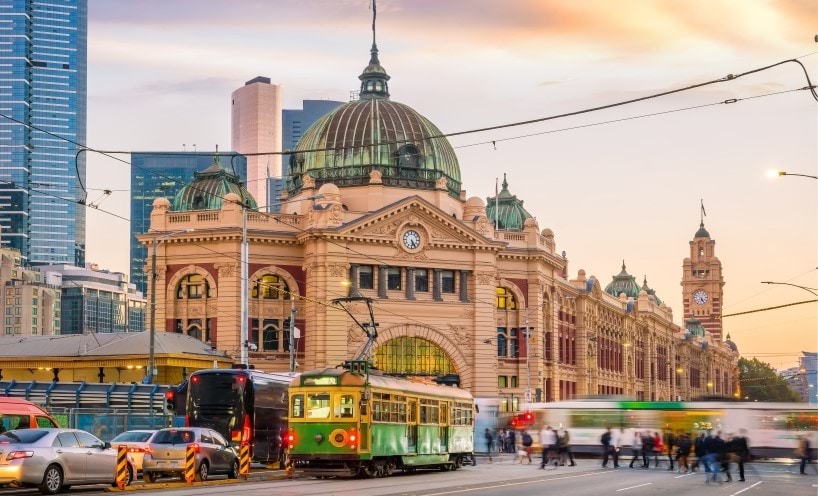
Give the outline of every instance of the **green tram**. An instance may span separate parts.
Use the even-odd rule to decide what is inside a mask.
[[[469,392],[452,387],[426,384],[371,373],[367,375],[355,374],[340,368],[329,368],[303,373],[292,382],[289,390],[290,406],[289,428],[285,439],[291,466],[313,476],[370,477],[386,477],[396,470],[412,471],[419,468],[437,468],[444,471],[455,470],[466,464],[473,464],[474,432],[474,400]]]

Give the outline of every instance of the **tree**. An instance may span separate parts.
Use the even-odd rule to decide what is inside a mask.
[[[760,361],[755,357],[751,360],[741,357],[738,363],[740,384],[743,397],[750,401],[775,402],[801,402],[802,398],[791,388],[785,378],[779,376],[775,370],[767,363]]]

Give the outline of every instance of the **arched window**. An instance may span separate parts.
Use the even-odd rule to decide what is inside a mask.
[[[254,282],[252,289],[252,298],[271,299],[279,299],[290,300],[290,295],[289,288],[284,280],[278,276],[270,274],[262,276]]]
[[[378,347],[375,352],[375,365],[386,374],[424,376],[439,376],[456,373],[455,368],[443,349],[431,342],[420,338],[408,337],[399,337],[390,340]]]
[[[498,309],[513,310],[517,308],[515,299],[512,293],[508,289],[501,287],[496,287],[496,306]]]
[[[176,299],[196,299],[207,298],[211,296],[209,284],[203,276],[199,274],[191,274],[186,276],[182,279],[177,287]]]
[[[397,165],[401,168],[420,168],[421,160],[422,159],[420,150],[414,144],[406,144],[399,148],[396,153]]]

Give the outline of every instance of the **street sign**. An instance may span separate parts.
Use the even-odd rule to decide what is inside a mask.
[[[524,402],[527,403],[531,403],[532,399],[532,392],[530,388],[526,388],[524,392]]]

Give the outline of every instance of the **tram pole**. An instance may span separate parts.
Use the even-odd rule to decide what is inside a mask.
[[[290,327],[289,340],[289,357],[290,371],[293,372],[295,371],[295,319],[296,314],[295,301],[294,297],[291,295]]]

